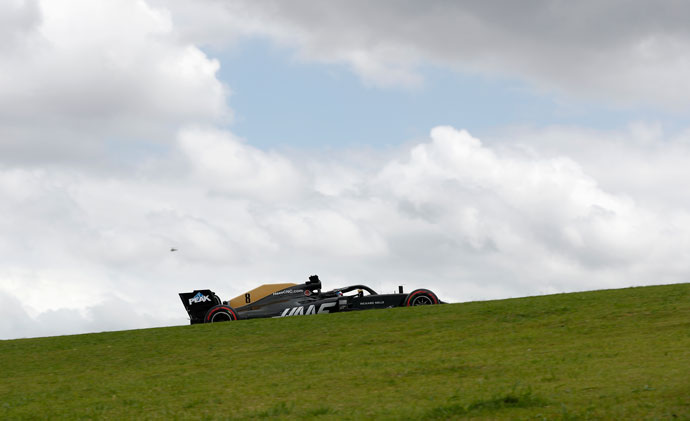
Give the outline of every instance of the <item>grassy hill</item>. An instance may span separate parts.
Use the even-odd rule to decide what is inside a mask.
[[[496,301],[261,320],[45,338],[0,341],[0,419],[342,419],[690,419],[690,284],[672,285],[544,296]]]

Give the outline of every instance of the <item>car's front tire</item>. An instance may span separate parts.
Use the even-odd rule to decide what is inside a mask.
[[[208,310],[204,318],[204,323],[212,323],[228,321],[234,321],[239,319],[236,312],[232,307],[225,305],[216,305]]]
[[[430,305],[438,304],[441,302],[436,295],[432,291],[425,289],[417,289],[408,294],[405,300],[405,306],[409,306]]]

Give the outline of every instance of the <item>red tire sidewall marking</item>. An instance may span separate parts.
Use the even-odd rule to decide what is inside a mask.
[[[434,302],[434,304],[438,304],[438,300],[435,295],[431,291],[425,290],[418,290],[411,294],[406,301],[406,306],[411,306],[410,304],[411,302],[413,297],[418,294],[425,293],[430,297],[431,297]]]
[[[212,318],[213,314],[220,310],[225,310],[229,312],[233,320],[237,320],[237,316],[233,309],[229,307],[219,307],[215,309],[210,313],[209,313],[206,319],[206,322],[210,322]]]

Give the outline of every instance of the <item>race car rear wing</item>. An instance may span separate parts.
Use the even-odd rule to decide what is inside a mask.
[[[221,303],[221,299],[211,290],[194,290],[193,292],[183,293],[178,293],[186,310],[190,317],[191,324],[203,323],[204,317],[210,308]]]

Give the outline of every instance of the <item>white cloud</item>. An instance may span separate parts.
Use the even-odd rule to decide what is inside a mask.
[[[392,163],[382,171],[380,181],[385,185],[379,191],[391,191],[397,200],[401,200],[407,213],[434,226],[444,227],[444,235],[478,252],[494,253],[498,256],[511,259],[510,265],[517,271],[527,262],[553,258],[564,259],[585,270],[594,270],[601,265],[630,265],[645,257],[649,243],[662,240],[661,231],[665,223],[637,205],[628,197],[607,193],[571,159],[560,157],[546,159],[506,158],[498,155],[465,132],[458,132],[448,126],[432,130],[432,142],[412,148],[408,161]],[[548,282],[549,273],[539,276],[542,282]],[[558,277],[571,276],[563,271]]]
[[[236,194],[268,200],[274,200],[299,194],[304,184],[300,173],[295,166],[285,158],[275,153],[270,152],[266,153],[248,145],[230,133],[211,129],[185,129],[179,136],[180,149],[188,159],[195,178],[212,188],[214,193],[231,195]]]
[[[682,281],[690,274],[690,199],[678,194],[690,178],[688,133],[668,137],[657,125],[637,124],[616,133],[575,128],[511,129],[503,135],[481,141],[465,131],[443,126],[434,128],[426,141],[395,151],[336,151],[324,157],[297,150],[290,154],[260,150],[219,126],[228,117],[227,91],[215,76],[219,65],[196,46],[230,30],[231,42],[241,36],[268,36],[299,48],[302,58],[348,63],[366,79],[378,83],[420,84],[416,63],[429,60],[479,68],[501,67],[544,83],[567,87],[577,85],[601,68],[614,69],[627,60],[635,65],[626,75],[612,79],[609,71],[582,86],[598,90],[602,81],[612,81],[602,91],[607,95],[662,73],[673,83],[683,65],[682,58],[663,67],[670,55],[681,55],[685,48],[683,28],[672,25],[662,30],[648,23],[639,30],[620,24],[609,37],[597,31],[580,40],[580,24],[560,29],[550,41],[541,28],[521,33],[528,20],[508,20],[496,11],[438,4],[430,9],[411,3],[406,6],[293,4],[286,13],[283,3],[212,3],[208,10],[179,2],[150,3],[131,0],[119,2],[6,2],[0,5],[0,300],[0,338],[31,336],[186,323],[177,292],[208,286],[226,299],[262,283],[296,281],[318,272],[327,287],[360,282],[386,292],[398,286],[434,288],[442,299],[453,301]],[[586,2],[581,8],[547,10],[539,23],[566,14],[598,17]],[[673,102],[665,96],[685,91],[662,86],[659,98],[645,92],[646,84],[628,97]],[[560,41],[569,47],[553,58],[548,54]],[[523,44],[517,56],[508,51]],[[591,18],[583,28],[596,27]],[[572,63],[590,55],[594,60]]]
[[[164,143],[180,126],[192,123],[212,123],[225,121],[231,114],[226,104],[227,90],[215,76],[220,63],[209,58],[194,45],[182,42],[175,35],[169,13],[152,8],[142,1],[129,0],[118,2],[72,0],[74,1],[10,2],[8,24],[3,30],[16,48],[0,50],[0,162],[56,160],[61,157],[73,163],[105,153],[106,140],[146,139],[150,142]]]
[[[93,302],[82,308],[61,308],[53,310],[42,307],[41,303],[29,303],[22,295],[18,297],[0,290],[0,298],[4,304],[0,311],[0,338],[13,338],[47,336],[130,329],[139,328],[143,326],[152,327],[171,325],[180,322],[175,318],[167,318],[156,313],[155,308],[143,306],[134,306],[128,302],[114,297],[110,297],[100,302]]]
[[[0,218],[2,222],[0,285],[19,320],[3,327],[2,337],[138,327],[186,322],[177,292],[209,286],[226,299],[260,283],[296,281],[318,272],[329,286],[364,282],[386,292],[402,282],[408,288],[429,286],[446,300],[467,300],[681,281],[689,275],[690,205],[670,202],[668,207],[649,205],[655,189],[639,189],[634,177],[617,181],[615,194],[590,174],[604,170],[582,165],[575,153],[571,158],[539,147],[543,133],[517,135],[523,147],[509,147],[499,138],[485,144],[468,133],[449,127],[433,128],[429,140],[391,156],[379,155],[377,167],[339,157],[330,158],[303,156],[295,158],[254,148],[231,134],[213,129],[185,129],[180,132],[175,154],[147,164],[131,174],[116,177],[56,168],[37,171],[0,169]],[[622,151],[621,160],[636,154],[617,139],[645,131],[633,128],[629,133],[589,133],[605,150]],[[564,138],[564,150],[577,131],[562,130],[548,138],[552,143]],[[135,309],[127,319],[115,317],[118,307]],[[659,141],[651,140],[636,147],[638,155]],[[680,160],[658,179],[682,170]],[[677,147],[688,153],[690,145],[678,141]]]

